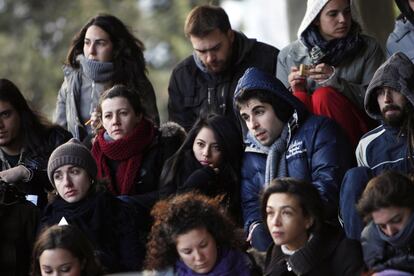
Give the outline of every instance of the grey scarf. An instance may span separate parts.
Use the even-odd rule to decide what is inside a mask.
[[[400,248],[409,245],[412,240],[413,238],[414,240],[414,212],[412,212],[412,213],[404,228],[395,235],[390,237],[384,234],[379,227],[375,224],[377,230],[381,239],[390,244],[394,247]]]
[[[282,177],[287,176],[287,172],[285,152],[286,152],[288,142],[290,139],[290,134],[291,132],[289,123],[286,123],[278,139],[270,146],[263,146],[249,131],[248,135],[251,142],[252,141],[254,146],[263,152],[267,153],[266,165],[265,178],[265,186],[268,186],[271,180],[272,180],[276,177]]]
[[[83,55],[79,55],[77,58],[79,61],[82,67],[83,72],[86,76],[94,81],[99,82],[106,82],[110,81],[113,77],[114,73],[113,64],[112,62],[102,62],[94,60],[88,59]]]

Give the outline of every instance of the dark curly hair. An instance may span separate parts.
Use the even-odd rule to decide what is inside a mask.
[[[212,198],[193,192],[183,194],[164,200],[159,201],[150,212],[154,218],[154,223],[152,227],[147,245],[147,254],[145,262],[145,268],[151,270],[161,270],[174,265],[179,258],[176,248],[176,240],[178,236],[187,233],[193,229],[204,228],[210,233],[215,240],[218,246],[236,249],[243,247],[243,236],[241,230],[237,228],[231,219],[226,215],[224,210],[220,206],[220,197]]]

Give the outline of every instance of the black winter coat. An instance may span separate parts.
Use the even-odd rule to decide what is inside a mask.
[[[286,256],[282,251],[280,246],[273,245],[269,248],[266,256],[265,269],[264,275],[269,276],[287,276],[291,275],[322,276],[353,276],[360,275],[363,267],[363,262],[361,248],[359,242],[347,239],[341,229],[325,224],[321,233],[315,234],[313,238],[307,242],[305,246],[297,251],[292,256]],[[289,269],[287,264],[289,262]]]
[[[212,112],[223,115],[229,116],[234,118],[233,103],[233,94],[239,79],[247,68],[252,67],[256,67],[273,75],[276,74],[277,57],[279,50],[271,46],[246,37],[244,34],[235,32],[235,37],[233,45],[233,61],[228,70],[224,73],[213,76],[202,71],[196,64],[193,56],[188,57],[175,67],[171,76],[168,90],[169,94],[168,108],[169,120],[176,122],[189,131],[196,120],[200,115]]]
[[[189,149],[179,161],[179,167],[172,180],[164,183],[161,180],[160,187],[160,197],[165,198],[174,194],[179,194],[192,191],[197,191],[207,196],[212,197],[220,195],[224,195],[223,202],[224,207],[231,213],[236,221],[239,221],[241,218],[239,194],[239,183],[237,183],[219,168],[219,172],[217,173],[209,166],[202,166],[198,160],[194,156],[192,149]],[[166,163],[164,170],[168,170],[169,163]]]
[[[8,205],[4,205],[0,204],[0,275],[6,275],[25,276],[29,275],[31,255],[39,219],[39,212],[38,208],[28,201],[23,201]]]
[[[43,208],[47,203],[47,191],[51,191],[53,188],[51,185],[47,175],[47,166],[50,155],[55,148],[68,141],[72,136],[68,131],[58,126],[54,126],[47,131],[49,132],[42,135],[46,138],[42,146],[36,149],[36,151],[24,148],[19,161],[17,165],[22,165],[28,169],[31,173],[30,181],[15,183],[24,194],[38,195],[37,207]],[[3,156],[1,159],[3,170],[7,168],[7,161]]]
[[[135,271],[140,269],[145,256],[145,245],[139,235],[141,227],[139,218],[132,207],[118,199],[108,192],[92,192],[79,202],[69,203],[59,197],[45,208],[45,211],[41,220],[41,227],[46,227],[59,223],[64,216],[69,225],[73,225],[79,228],[91,242],[94,246],[96,254],[103,265],[109,273],[126,271]]]

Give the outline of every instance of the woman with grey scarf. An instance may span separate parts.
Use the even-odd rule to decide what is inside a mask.
[[[132,34],[121,20],[114,16],[107,14],[100,14],[89,20],[75,36],[72,41],[64,66],[64,81],[58,95],[54,117],[56,123],[68,129],[73,136],[88,143],[86,138],[91,136],[99,121],[96,109],[99,97],[103,91],[117,84],[123,84],[138,91],[142,104],[147,108],[146,112],[155,124],[159,125],[159,117],[154,90],[146,74],[146,66],[143,53],[144,49],[143,43]]]

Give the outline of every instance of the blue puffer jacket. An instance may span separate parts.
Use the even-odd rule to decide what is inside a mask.
[[[262,72],[255,68],[249,68],[239,81],[235,94],[235,98],[244,90],[264,90],[274,93],[295,110],[294,114],[296,129],[292,128],[285,153],[288,176],[308,181],[314,184],[318,189],[325,204],[325,211],[328,218],[337,218],[338,199],[340,184],[345,171],[351,167],[352,161],[352,152],[346,139],[335,122],[325,117],[309,115],[301,102],[289,92],[279,80],[272,76]],[[248,233],[253,230],[252,235],[252,245],[260,250],[264,250],[266,246],[270,244],[270,237],[267,232],[266,227],[262,222],[259,197],[260,193],[265,186],[264,182],[267,154],[253,146],[253,142],[249,136],[245,135],[246,148],[243,160],[242,171],[241,193],[242,207],[245,231]],[[248,133],[245,122],[240,118],[244,133]],[[256,225],[254,229],[250,229],[252,225]],[[236,115],[240,112],[236,108]]]

